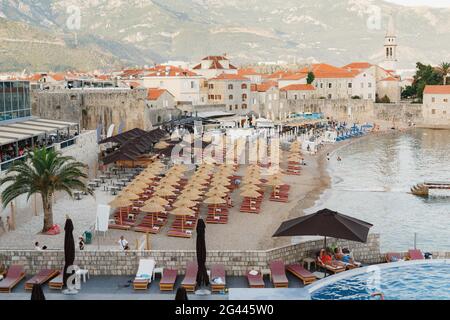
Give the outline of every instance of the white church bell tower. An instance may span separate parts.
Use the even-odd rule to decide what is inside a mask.
[[[389,20],[388,26],[385,38],[384,45],[384,60],[382,64],[383,68],[390,70],[396,70],[397,64],[397,40],[395,27],[394,23],[394,19],[392,15],[390,15]]]

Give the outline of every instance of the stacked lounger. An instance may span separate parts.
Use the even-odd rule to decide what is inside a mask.
[[[290,186],[288,185],[283,185],[277,188],[274,188],[270,196],[270,201],[281,202],[288,202],[289,200],[289,192]]]
[[[196,287],[197,282],[196,281],[198,269],[198,265],[197,262],[190,262],[187,264],[185,276],[181,284],[182,287],[186,289],[186,291],[190,292],[194,292]]]
[[[288,286],[288,280],[286,276],[284,263],[281,261],[274,261],[269,264],[271,275],[271,280],[275,288],[287,288]]]
[[[251,213],[255,213],[259,214],[261,210],[261,204],[263,199],[263,195],[262,195],[256,199],[255,198],[251,198],[245,197],[242,203],[240,208],[240,212]]]
[[[226,224],[228,223],[228,219],[229,209],[227,204],[225,204],[218,206],[214,206],[210,205],[208,208],[208,214],[206,219],[206,223],[213,224]]]
[[[25,274],[23,266],[19,265],[12,265],[8,270],[6,274],[6,277],[1,281],[0,282],[0,292],[3,292],[10,293],[15,286],[25,277]]]
[[[134,231],[139,232],[150,233],[155,234],[159,233],[161,229],[167,222],[168,218],[166,213],[146,213],[144,217],[140,223],[134,227]]]
[[[160,290],[163,291],[173,291],[177,276],[178,271],[175,269],[168,269],[164,268],[163,271],[162,277],[160,281]]]
[[[52,289],[58,290],[62,290],[62,289],[64,285],[63,278],[63,274],[64,270],[62,270],[58,275],[49,281],[49,288]]]
[[[153,273],[155,266],[155,260],[153,259],[141,259],[139,262],[138,272],[137,270],[136,276],[133,282],[133,286],[135,290],[146,290],[151,282]]]
[[[60,273],[58,270],[50,269],[43,269],[36,275],[30,279],[25,283],[25,289],[28,290],[32,290],[33,286],[36,284],[44,284],[49,281]]]

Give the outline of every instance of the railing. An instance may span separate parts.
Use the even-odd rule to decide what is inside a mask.
[[[20,161],[24,161],[26,157],[26,155],[22,155],[22,156],[11,159],[0,163],[0,171],[4,171],[8,169],[12,165],[16,162]],[[47,149],[54,149],[54,145],[50,146],[48,146]]]
[[[76,137],[71,139],[70,139],[66,141],[60,143],[60,149],[63,149],[73,145],[76,144]]]

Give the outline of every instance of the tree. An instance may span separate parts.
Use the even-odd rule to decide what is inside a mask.
[[[407,86],[402,90],[401,95],[402,99],[411,99],[417,96],[416,88],[411,85],[409,86]]]
[[[443,84],[446,85],[447,81],[447,77],[450,71],[450,63],[446,62],[442,62],[439,67],[439,71],[441,72],[443,79]]]
[[[390,98],[386,95],[385,95],[380,99],[380,103],[390,103]]]
[[[44,220],[42,232],[47,232],[53,225],[53,209],[52,202],[53,196],[56,191],[63,191],[73,197],[73,190],[85,191],[92,195],[92,191],[88,189],[83,179],[88,177],[82,170],[87,167],[80,162],[75,161],[74,157],[63,156],[52,149],[43,148],[41,149],[36,149],[28,154],[24,161],[17,161],[8,169],[4,178],[0,179],[0,186],[7,185],[1,194],[1,199],[4,207],[21,195],[27,195],[27,201],[34,194],[41,194],[44,213]]]
[[[315,77],[314,73],[310,71],[309,73],[308,71],[307,78],[307,84],[312,84],[315,79]]]
[[[423,92],[426,85],[439,85],[443,83],[442,72],[430,65],[425,65],[419,62],[416,65],[416,73],[414,77],[414,81],[412,85],[415,91],[418,98],[421,99],[423,98]]]

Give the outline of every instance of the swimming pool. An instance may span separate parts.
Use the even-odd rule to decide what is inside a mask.
[[[379,299],[379,297],[372,297],[372,294],[381,292],[386,300],[450,300],[450,260],[425,260],[423,261],[413,261],[393,263],[371,266],[344,272],[335,276],[328,277],[308,286],[308,289],[312,300],[366,300]]]

